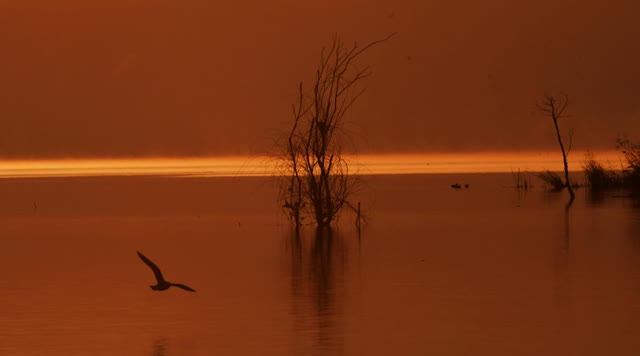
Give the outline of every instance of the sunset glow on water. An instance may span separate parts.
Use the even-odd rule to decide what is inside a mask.
[[[0,161],[0,178],[110,176],[196,176],[219,177],[256,176],[269,176],[278,174],[277,162],[271,158],[263,156],[249,157],[170,158],[93,159],[45,160],[14,160]],[[546,170],[559,171],[563,169],[561,158],[558,152],[486,152],[480,153],[369,154],[346,157],[351,164],[351,171],[357,174],[408,174],[453,173],[496,173],[518,171],[541,171]],[[621,155],[615,151],[600,152],[595,158],[612,169],[621,169]],[[580,171],[585,158],[585,152],[573,152],[569,158],[570,171]]]

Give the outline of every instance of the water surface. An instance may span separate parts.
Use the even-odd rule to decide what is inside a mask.
[[[319,238],[311,226],[295,235],[280,215],[272,178],[209,178],[119,177],[10,179],[0,180],[0,235],[4,244],[0,252],[0,354],[5,355],[310,355],[603,355],[637,355],[640,347],[640,203],[622,192],[593,195],[581,188],[571,209],[566,209],[567,196],[538,189],[525,193],[509,188],[511,177],[507,174],[373,176],[364,180],[358,198],[369,215],[369,223],[358,235],[351,214],[345,214],[334,231]],[[153,273],[135,256],[139,249],[163,269],[166,279],[195,287],[197,294],[174,288],[164,292],[152,292]],[[455,182],[471,184],[469,189],[450,189]]]

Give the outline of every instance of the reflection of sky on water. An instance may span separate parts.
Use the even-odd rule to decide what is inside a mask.
[[[512,175],[506,174],[372,176],[358,197],[371,218],[358,241],[351,215],[345,214],[331,236],[316,237],[312,226],[306,226],[300,236],[292,235],[276,204],[272,178],[212,179],[128,178],[0,179],[0,235],[4,241],[0,255],[5,271],[0,279],[0,304],[11,306],[0,313],[0,354],[179,355],[426,355],[638,355],[640,325],[640,206],[637,200],[615,193],[591,201],[582,187],[570,209],[566,210],[567,193],[545,192],[540,186],[521,195],[509,185]],[[171,277],[197,286],[197,294],[176,290],[157,292],[149,290],[149,271],[137,258],[135,250],[141,248],[161,260]],[[471,183],[470,189],[450,189],[451,182]]]

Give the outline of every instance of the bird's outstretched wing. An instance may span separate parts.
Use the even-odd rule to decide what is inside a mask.
[[[195,292],[197,291],[185,285],[181,284],[179,284],[171,283],[171,285],[191,292]]]
[[[158,283],[165,282],[165,281],[159,268],[150,260],[145,256],[138,251],[137,252],[137,253],[141,260],[147,265],[151,268],[156,278]]]

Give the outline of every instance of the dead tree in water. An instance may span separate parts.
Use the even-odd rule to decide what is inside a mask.
[[[569,176],[568,164],[567,157],[571,149],[572,141],[572,137],[570,134],[568,147],[566,149],[563,141],[558,124],[558,120],[563,117],[565,117],[564,112],[568,104],[568,95],[564,94],[558,99],[550,95],[545,95],[544,99],[537,103],[538,110],[546,116],[551,118],[553,122],[557,138],[558,143],[562,152],[565,177],[565,185],[570,195],[570,201],[574,200],[575,196]]]
[[[356,84],[371,74],[369,67],[355,67],[355,59],[372,46],[388,40],[392,35],[384,39],[372,42],[362,47],[357,44],[347,47],[338,37],[334,37],[331,46],[322,49],[311,93],[305,94],[302,83],[299,84],[296,104],[293,105],[293,124],[288,136],[285,152],[281,157],[283,164],[285,181],[280,190],[281,201],[292,223],[298,228],[301,224],[305,213],[313,217],[319,228],[329,226],[342,209],[353,190],[353,183],[350,175],[348,163],[342,157],[342,132],[344,116],[364,90],[357,90]]]

